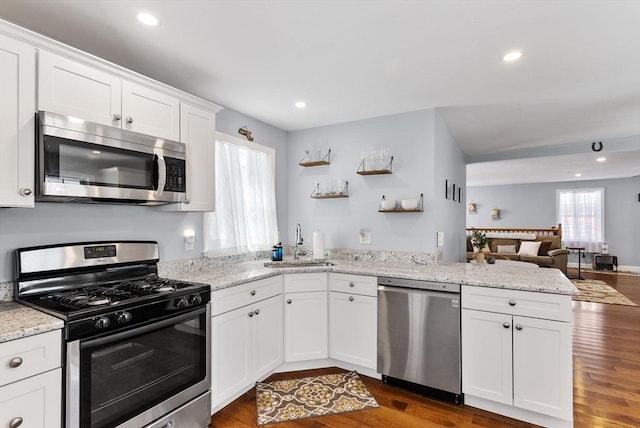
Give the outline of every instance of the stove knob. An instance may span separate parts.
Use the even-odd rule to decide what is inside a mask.
[[[187,298],[183,297],[181,297],[175,304],[176,308],[181,309],[187,308],[189,305]]]
[[[116,320],[119,325],[122,325],[127,323],[131,321],[132,320],[132,316],[130,312],[124,311],[116,315]]]
[[[94,327],[98,330],[102,330],[107,328],[110,324],[110,319],[106,316],[102,316],[95,319],[94,320]]]
[[[195,294],[191,296],[190,295],[189,301],[191,305],[199,305],[202,301],[201,295]]]

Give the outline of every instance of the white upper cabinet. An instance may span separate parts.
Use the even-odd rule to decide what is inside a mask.
[[[187,191],[187,202],[166,205],[161,208],[167,211],[199,211],[210,212],[215,210],[215,112],[196,107],[182,102],[180,108],[180,141],[187,145],[187,175],[186,179]]]
[[[46,51],[41,50],[39,54],[38,79],[38,109],[75,117],[89,121],[117,127],[158,137],[178,141],[180,137],[180,105],[178,99],[145,86],[122,79],[118,76]]]
[[[0,186],[0,207],[34,207],[34,156],[35,86],[35,49],[26,44],[4,36],[0,35],[0,169],[1,173]]]

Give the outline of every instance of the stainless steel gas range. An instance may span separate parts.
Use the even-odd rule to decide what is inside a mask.
[[[159,278],[157,272],[159,256],[158,243],[149,241],[121,241],[65,244],[16,249],[17,275],[15,295],[18,301],[65,320],[64,335],[66,353],[64,370],[65,424],[66,428],[143,427],[207,427],[210,421],[210,295],[209,286]]]

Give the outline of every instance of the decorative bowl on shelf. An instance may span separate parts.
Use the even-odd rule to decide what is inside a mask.
[[[406,200],[402,200],[401,202],[401,206],[403,210],[416,210],[418,207],[418,200],[416,199],[408,199]]]
[[[387,211],[395,209],[397,204],[396,200],[382,200],[380,206],[381,210]]]

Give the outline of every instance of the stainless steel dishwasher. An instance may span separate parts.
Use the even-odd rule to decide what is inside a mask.
[[[409,388],[425,394],[456,403],[462,403],[461,378],[460,298],[460,284],[453,284],[382,277],[378,277],[377,371],[382,374],[383,382]]]

